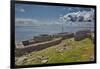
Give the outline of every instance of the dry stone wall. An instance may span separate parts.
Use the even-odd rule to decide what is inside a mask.
[[[29,53],[29,52],[41,50],[52,46],[58,44],[62,41],[62,38],[58,38],[56,39],[55,39],[51,41],[44,42],[31,45],[27,46],[26,46],[23,48],[17,48],[15,52],[15,55],[18,56],[24,55],[25,53]]]

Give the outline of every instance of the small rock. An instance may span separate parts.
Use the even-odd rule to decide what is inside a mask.
[[[63,47],[66,47],[68,45],[64,44]]]
[[[36,60],[36,58],[34,57],[28,60],[26,61],[28,62]]]
[[[92,61],[94,61],[94,56],[91,56],[89,60]]]
[[[72,49],[72,46],[67,46],[62,49],[68,49],[66,50],[71,49]]]
[[[58,51],[61,52],[65,49],[62,48]]]
[[[19,60],[17,59],[19,58],[15,58],[15,61]]]
[[[26,57],[22,57],[17,59],[17,63],[19,63],[25,60],[26,59],[28,58]]]
[[[48,62],[47,58],[46,60],[42,60],[41,63],[47,63]]]
[[[45,57],[43,56],[37,56],[36,58],[40,60],[41,60],[41,58]]]
[[[41,60],[49,59],[48,58],[48,57],[42,57]]]

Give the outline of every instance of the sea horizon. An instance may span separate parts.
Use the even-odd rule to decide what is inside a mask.
[[[78,22],[80,23],[76,22],[78,23],[74,22],[70,22],[72,23],[57,24],[49,24],[51,23],[44,24],[40,24],[28,25],[30,24],[26,25],[22,24],[18,25],[15,25],[15,34],[16,32],[15,38],[16,42],[19,42],[24,40],[31,39],[35,36],[38,36],[42,34],[52,34],[56,33],[67,32],[72,33],[73,31],[73,33],[79,30],[88,29],[92,31],[94,31],[94,23],[92,22]],[[62,29],[63,27],[63,31]]]

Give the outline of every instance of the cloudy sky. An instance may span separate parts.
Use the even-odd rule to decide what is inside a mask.
[[[64,7],[58,6],[52,6],[38,5],[21,4],[16,4],[15,9],[15,17],[16,17],[15,19],[16,23],[25,23],[23,24],[31,23],[29,24],[36,23],[48,23],[48,24],[52,23],[56,23],[65,22],[65,23],[69,21],[76,22],[93,22],[94,16],[94,9],[92,8],[75,7],[68,7],[64,6],[66,7],[62,6]]]

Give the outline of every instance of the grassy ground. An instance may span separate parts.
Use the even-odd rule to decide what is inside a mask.
[[[24,57],[28,57],[26,59],[21,61],[20,59],[20,61],[16,61],[16,65],[29,65],[33,64],[31,65],[36,64],[44,64],[39,61],[40,60],[36,60],[32,59],[35,58],[37,56],[43,56],[48,57],[48,62],[45,64],[56,63],[62,63],[75,62],[79,62],[90,61],[90,57],[94,55],[94,45],[90,39],[88,38],[85,39],[80,41],[74,41],[74,38],[69,38],[71,39],[66,39],[61,42],[60,44],[47,48],[40,51],[34,52],[32,52],[23,56],[19,57],[21,58]]]

